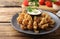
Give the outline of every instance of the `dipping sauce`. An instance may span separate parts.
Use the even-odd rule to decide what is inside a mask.
[[[28,14],[33,15],[37,15],[41,14],[42,11],[40,10],[35,9],[31,12],[27,11]]]

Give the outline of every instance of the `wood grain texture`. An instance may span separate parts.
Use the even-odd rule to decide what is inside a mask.
[[[11,19],[13,15],[21,11],[22,10],[20,6],[21,6],[21,0],[0,0],[0,39],[60,39],[60,29],[59,29],[52,33],[45,35],[38,36],[28,35],[21,33],[15,30],[12,26],[10,22],[11,22]],[[44,6],[40,6],[40,9],[45,10],[52,11],[50,12],[57,13],[55,12],[57,11],[52,8]],[[10,7],[13,6],[15,7]],[[8,6],[8,7],[7,8],[7,6]]]
[[[8,7],[5,8],[1,7],[0,9],[0,14],[4,14],[2,13],[1,12],[5,12],[9,13],[12,12],[10,13],[15,12],[15,13],[21,11],[21,7],[12,7],[6,8]]]
[[[40,7],[40,9],[52,12],[56,13],[58,11],[52,8],[53,7],[48,7],[44,5],[40,5],[39,9]]]
[[[17,37],[17,39],[21,38],[19,39],[25,39],[23,38],[28,39],[30,39],[35,38],[35,36],[29,35],[24,34],[17,31],[12,27],[11,23],[0,23],[0,38],[4,39],[3,38],[9,39],[7,38],[11,39],[9,38],[13,39],[11,38],[16,39]],[[36,37],[36,38],[41,39],[60,39],[60,29],[58,29],[54,32],[46,35],[36,36]]]
[[[11,23],[0,23],[0,37],[27,37],[25,35],[17,31],[12,27]]]
[[[0,0],[0,6],[20,6],[21,5],[21,1],[23,0]]]
[[[25,37],[0,37],[0,39],[31,39],[33,38]]]
[[[10,22],[13,15],[20,12],[22,9],[20,8],[13,7],[15,8],[11,7],[13,8],[0,8],[0,22],[7,22],[5,21]]]
[[[0,22],[10,22],[13,15],[21,11],[23,9],[20,7],[8,7],[10,8],[4,7],[6,8],[1,7],[0,10]],[[53,11],[53,13],[57,13],[55,12]],[[40,8],[41,8],[41,7],[40,6]],[[51,12],[51,9],[50,10]]]

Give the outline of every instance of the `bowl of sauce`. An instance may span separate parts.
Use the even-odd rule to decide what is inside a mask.
[[[27,11],[28,14],[33,15],[39,15],[43,12],[41,11],[43,10],[36,9],[32,10],[32,12]]]

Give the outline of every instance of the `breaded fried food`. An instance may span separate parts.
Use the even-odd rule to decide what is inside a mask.
[[[20,13],[18,17],[17,18],[18,23],[21,24],[22,24],[22,22],[24,18],[24,15],[27,13]]]
[[[38,27],[37,22],[35,20],[33,23],[33,29],[37,29]]]
[[[38,24],[39,26],[44,24],[48,22],[47,21],[45,18],[42,18],[41,22]]]
[[[54,25],[55,21],[51,19],[49,22],[50,25]]]
[[[28,25],[29,20],[25,19],[22,21],[23,26],[24,25]]]
[[[48,24],[43,24],[42,26],[41,24],[41,29],[46,29],[48,26]]]
[[[17,21],[20,25],[20,28],[23,30],[31,30],[38,33],[39,31],[40,33],[40,29],[44,30],[48,29],[49,31],[50,26],[51,27],[55,27],[54,26],[55,21],[52,19],[50,15],[46,13],[42,13],[41,15],[37,16],[32,16],[26,13],[22,13],[18,15],[20,16],[17,17]],[[49,27],[49,28],[48,28],[48,27]]]
[[[33,29],[32,21],[29,21],[28,25],[27,26],[28,29],[31,30]]]
[[[41,20],[41,18],[36,16],[34,16],[34,22],[35,20],[38,24]]]
[[[21,23],[20,27],[22,30],[26,30],[27,28],[28,27],[24,25],[22,24]]]

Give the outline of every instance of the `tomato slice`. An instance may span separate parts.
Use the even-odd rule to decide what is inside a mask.
[[[23,3],[25,6],[28,6],[29,4],[28,0],[24,0]]]
[[[53,3],[60,6],[60,2],[55,2]]]
[[[46,4],[45,3],[45,0],[39,0],[39,4],[42,5]]]
[[[52,7],[52,2],[48,1],[45,2],[46,6],[51,7]]]

